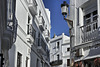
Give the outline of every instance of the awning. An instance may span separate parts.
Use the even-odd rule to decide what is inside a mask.
[[[99,48],[91,49],[90,50],[88,55],[83,58],[83,60],[85,60],[95,58],[100,57],[100,46]]]
[[[96,48],[95,48],[88,50],[87,49],[87,54],[84,54],[84,56],[80,58],[74,58],[76,59],[75,62],[78,62],[82,60],[86,60],[90,59],[99,58],[100,56],[100,47]]]

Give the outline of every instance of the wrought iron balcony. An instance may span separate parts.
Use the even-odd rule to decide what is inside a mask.
[[[37,2],[34,0],[33,2],[29,3],[28,2],[28,7],[30,12],[33,16],[36,15],[37,15]]]
[[[49,65],[54,66],[60,65],[64,62],[61,60],[56,60],[49,63],[51,64]]]
[[[46,29],[44,33],[45,37],[45,38],[47,41],[47,43],[50,39],[50,35],[49,30]]]
[[[33,43],[35,39],[36,32],[33,27],[32,24],[28,24],[27,27],[27,41],[31,43]]]
[[[45,54],[46,53],[46,49],[47,45],[46,44],[42,38],[37,38],[38,40],[38,48],[37,48],[40,53]]]
[[[90,41],[94,41],[98,39],[100,39],[100,27],[98,27],[98,21],[97,20],[93,22],[92,23],[85,25],[81,27],[80,26],[80,31],[81,37],[80,35],[82,42],[83,43]]]
[[[40,16],[39,19],[39,27],[41,31],[44,31],[45,27],[44,26],[45,22],[43,16]]]

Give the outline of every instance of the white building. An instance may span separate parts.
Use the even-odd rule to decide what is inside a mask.
[[[9,51],[9,67],[50,67],[49,60],[50,60],[49,57],[49,48],[50,32],[51,27],[50,18],[50,11],[44,7],[43,1],[41,0],[16,0],[16,10],[15,12],[16,18],[18,22],[17,37],[16,41],[12,47]]]
[[[72,51],[71,54],[71,59],[74,60],[75,64],[75,67],[83,65],[85,67],[92,67],[96,66],[95,61],[98,64],[96,60],[99,60],[100,58],[100,50],[99,52],[100,48],[100,0],[70,0],[70,12],[69,16],[70,15],[68,18],[72,20],[73,20],[73,28],[70,30],[75,33],[71,33],[71,35],[75,35],[71,37],[72,44],[70,45],[72,46],[71,51]]]
[[[70,38],[63,33],[61,34],[63,35],[57,36],[56,36],[50,40],[50,63],[52,67],[69,67],[70,65]]]
[[[3,67],[8,67],[9,61],[8,63],[9,59],[9,55],[8,52],[10,48],[11,50],[11,48],[13,44],[13,42],[14,44],[16,40],[16,36],[17,24],[17,20],[15,16],[15,7],[16,3],[15,5],[16,0],[0,0],[0,7],[1,5],[0,10],[0,65],[1,67],[5,66]]]

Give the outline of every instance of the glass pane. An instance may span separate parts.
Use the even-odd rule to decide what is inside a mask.
[[[93,24],[93,28],[94,30],[97,29],[98,26],[97,23],[95,24]]]
[[[96,30],[98,28],[98,24],[96,22]]]
[[[91,26],[87,26],[86,28],[86,32],[92,31],[91,30]]]
[[[91,19],[87,19],[89,20],[86,20],[86,24],[90,23],[91,21]]]
[[[93,12],[93,15],[97,15],[97,10]]]
[[[91,13],[90,13],[86,15],[86,19],[87,18],[91,17]]]
[[[97,16],[95,16],[94,18],[93,16],[93,21],[97,20]]]
[[[93,29],[95,29],[95,24],[93,24]]]

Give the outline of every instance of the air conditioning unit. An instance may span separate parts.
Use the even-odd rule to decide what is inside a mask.
[[[33,37],[29,34],[29,36],[28,34],[26,40],[27,38],[27,42],[33,43],[34,41]]]
[[[83,48],[79,48],[81,49],[76,50],[76,52],[75,56],[79,57],[84,55],[84,51]]]
[[[82,47],[80,50],[79,48],[79,56],[83,56],[84,55],[84,51]]]

